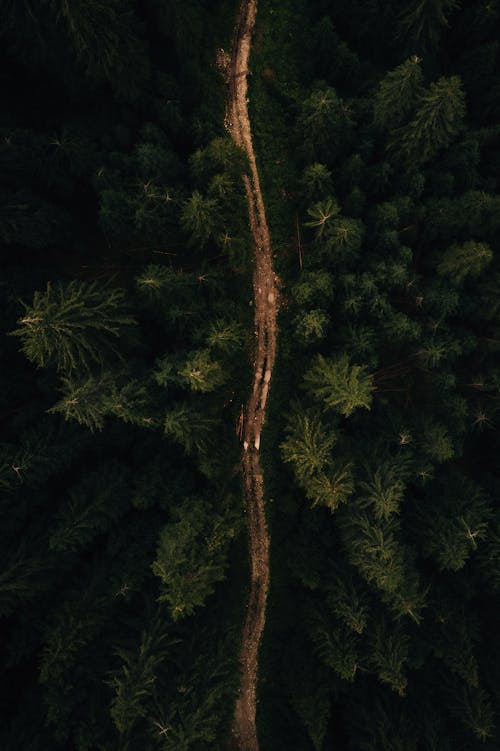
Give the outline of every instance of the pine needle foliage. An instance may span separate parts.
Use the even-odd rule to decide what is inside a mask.
[[[18,320],[19,328],[12,333],[23,341],[21,349],[28,359],[38,367],[54,366],[67,375],[77,369],[89,369],[93,364],[101,363],[112,354],[119,357],[118,339],[136,322],[125,310],[125,295],[123,290],[103,287],[96,282],[88,283],[75,280],[65,284],[57,283],[54,287],[49,281],[45,292],[35,292],[32,306],[24,304],[25,314]]]
[[[424,92],[421,98],[413,120],[395,131],[391,145],[409,165],[421,165],[427,162],[442,149],[450,145],[462,128],[465,114],[465,96],[460,77],[454,76],[448,78],[443,77],[430,85],[429,89]]]
[[[336,358],[326,358],[318,353],[304,377],[304,388],[328,408],[337,411],[345,417],[349,417],[358,408],[371,409],[372,395],[375,388],[372,376],[367,374],[365,366],[352,365],[347,354],[343,354]]]
[[[422,59],[414,55],[389,73],[381,81],[376,95],[374,99],[374,121],[381,128],[389,131],[398,127],[415,108],[423,88],[423,76],[421,68]]]

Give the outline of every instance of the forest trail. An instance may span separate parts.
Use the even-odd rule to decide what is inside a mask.
[[[231,53],[227,60],[226,77],[228,88],[226,116],[226,126],[235,142],[247,154],[250,174],[243,175],[248,204],[250,226],[255,246],[253,283],[255,340],[254,365],[252,388],[245,409],[243,429],[243,470],[248,532],[250,565],[250,588],[242,637],[240,658],[241,678],[239,694],[235,708],[232,731],[234,740],[240,751],[258,751],[259,746],[256,729],[256,691],[259,647],[264,626],[269,577],[269,551],[270,543],[266,519],[263,489],[263,476],[259,455],[261,433],[266,414],[266,407],[276,350],[278,293],[278,281],[273,269],[271,244],[252,139],[247,96],[248,64],[257,9],[257,0],[242,0],[234,31]]]

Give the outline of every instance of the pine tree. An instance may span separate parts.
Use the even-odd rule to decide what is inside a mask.
[[[369,612],[369,600],[365,589],[359,581],[355,583],[352,577],[342,570],[336,570],[331,584],[328,585],[326,600],[328,606],[338,620],[342,622],[350,629],[359,634],[363,633],[368,626]]]
[[[371,409],[372,394],[375,388],[372,377],[366,373],[366,369],[362,366],[350,364],[349,358],[345,353],[334,359],[326,358],[318,354],[304,377],[304,385],[307,391],[329,408],[337,411],[347,418],[358,408]]]
[[[404,39],[408,47],[412,46],[420,51],[437,50],[442,30],[448,26],[448,16],[459,7],[459,0],[410,0],[399,15],[398,22],[398,35]]]
[[[422,59],[414,55],[384,77],[380,83],[374,101],[374,122],[381,128],[385,130],[392,130],[400,125],[415,108],[420,97],[423,87],[423,78],[420,64]]]
[[[465,99],[461,81],[457,75],[449,78],[441,78],[430,86],[422,95],[414,119],[409,123],[394,132],[391,145],[409,165],[420,165],[426,163],[441,150],[450,144],[459,132],[462,127],[465,111]]]
[[[314,645],[314,651],[328,667],[332,668],[339,677],[348,682],[352,682],[355,680],[361,659],[359,652],[359,639],[355,632],[342,626],[329,624],[323,616],[316,611],[310,616],[309,633]]]
[[[404,496],[405,488],[405,468],[403,464],[395,462],[386,461],[375,469],[367,469],[368,480],[359,482],[358,486],[361,496],[361,505],[368,505],[372,508],[375,518],[387,520],[394,514],[399,512],[401,502]]]
[[[121,736],[127,740],[135,724],[149,713],[149,705],[157,678],[158,669],[164,660],[168,647],[174,645],[177,640],[170,638],[167,645],[168,633],[168,626],[164,621],[164,615],[159,608],[155,616],[148,613],[149,617],[146,629],[142,634],[138,649],[131,649],[117,648],[115,653],[122,663],[119,670],[115,671],[109,682],[114,691],[110,713],[114,723]]]
[[[478,277],[493,260],[493,252],[491,248],[487,243],[471,240],[460,245],[455,243],[445,251],[440,262],[437,267],[438,274],[449,278],[454,285],[461,285],[467,277]]]
[[[319,341],[325,337],[330,320],[326,312],[320,309],[314,309],[307,312],[299,314],[294,321],[295,329],[297,340],[307,346]]]
[[[184,363],[179,369],[180,382],[187,385],[191,390],[205,393],[217,389],[220,385],[224,383],[227,377],[220,363],[212,359],[209,350],[204,349],[191,352]]]
[[[331,458],[331,450],[336,441],[335,435],[331,430],[327,432],[322,424],[318,414],[297,411],[289,418],[288,429],[288,437],[280,446],[284,461],[293,464],[296,475],[299,481],[306,481],[327,466]]]
[[[189,403],[184,402],[172,406],[165,415],[164,428],[166,435],[170,436],[183,447],[188,454],[194,451],[203,452],[206,448],[209,435],[214,426],[215,422],[214,418],[207,414],[200,403]]]
[[[480,741],[484,742],[493,737],[495,729],[495,716],[489,695],[483,687],[473,687],[462,683],[456,690],[454,712],[463,725],[471,731]]]
[[[296,304],[300,306],[311,304],[317,305],[331,302],[333,295],[333,282],[332,275],[324,270],[318,270],[314,271],[303,271],[299,280],[292,285],[291,290],[291,294]]]
[[[21,326],[12,334],[22,339],[22,350],[28,359],[39,367],[53,365],[67,375],[79,368],[89,369],[92,363],[102,363],[107,356],[120,354],[116,340],[136,322],[126,312],[124,303],[125,295],[123,290],[99,286],[96,282],[89,283],[72,281],[67,284],[58,283],[55,288],[48,282],[45,293],[35,292],[32,306],[24,304],[25,315],[17,321]]]
[[[346,501],[354,490],[351,465],[341,457],[332,458],[331,449],[335,443],[335,434],[331,432],[327,433],[318,415],[312,412],[303,412],[299,409],[292,414],[288,426],[288,438],[280,445],[284,461],[292,464],[298,482],[303,489],[313,508],[318,505],[325,506],[333,512],[338,506]]]
[[[455,471],[449,470],[438,485],[430,485],[427,494],[427,502],[420,507],[417,516],[422,543],[423,552],[434,559],[442,570],[458,571],[464,566],[473,551],[479,547],[486,536],[491,513],[491,506],[488,498],[480,488],[468,478]],[[440,503],[435,503],[437,497]]]
[[[340,208],[337,202],[334,198],[330,197],[313,205],[307,212],[311,219],[305,225],[316,228],[316,238],[321,240],[327,232],[328,228],[334,224],[334,221],[340,213]]]
[[[306,202],[317,201],[323,200],[327,196],[332,194],[332,174],[324,164],[317,163],[313,163],[304,170],[301,181],[301,190],[303,197]]]
[[[367,513],[351,508],[348,515],[344,515],[341,521],[342,536],[345,548],[351,563],[355,566],[366,581],[372,582],[382,591],[391,595],[401,589],[403,585],[405,574],[404,552],[399,538],[400,526],[394,517],[388,520],[376,521]]]
[[[106,1],[98,0],[52,0],[51,4],[57,19],[63,18],[78,57],[83,61],[89,74],[98,78],[108,80],[119,93],[137,97],[140,85],[144,85],[147,74],[148,63],[142,41],[137,35],[138,21],[128,3],[117,0]]]
[[[160,534],[156,559],[152,565],[152,572],[160,578],[163,586],[158,602],[167,602],[171,616],[175,620],[191,615],[197,607],[202,606],[207,598],[214,591],[214,585],[225,578],[226,558],[228,545],[235,532],[230,520],[219,514],[215,514],[208,504],[197,499],[189,499],[176,509],[177,521],[164,527]]]
[[[63,397],[48,411],[55,414],[62,414],[67,421],[73,420],[87,427],[92,431],[103,429],[106,416],[111,413],[111,402],[114,383],[114,378],[109,372],[99,376],[88,375],[85,379],[78,379],[71,377],[62,377],[62,387]]]
[[[347,146],[350,140],[354,121],[350,106],[337,95],[333,88],[325,87],[315,91],[303,102],[297,125],[298,135],[307,159],[324,163],[328,166]]]
[[[127,511],[129,494],[127,488],[130,478],[126,465],[114,465],[105,464],[101,468],[87,474],[81,483],[70,489],[68,499],[55,516],[49,540],[49,549],[56,551],[77,551],[87,546],[97,535],[101,534],[117,521]]]
[[[211,323],[207,337],[207,343],[209,347],[224,353],[232,353],[241,350],[244,334],[243,327],[238,322],[219,318],[215,320]]]
[[[219,205],[216,199],[212,198],[205,198],[199,191],[195,191],[189,199],[185,202],[182,213],[182,227],[190,237],[190,241],[192,245],[199,244],[202,248],[207,244],[209,240],[217,235],[220,227]]]
[[[407,635],[399,629],[389,629],[387,623],[383,622],[375,626],[370,653],[370,660],[379,678],[383,683],[387,683],[392,689],[402,696],[405,694],[408,681],[403,671],[408,658],[409,639]]]

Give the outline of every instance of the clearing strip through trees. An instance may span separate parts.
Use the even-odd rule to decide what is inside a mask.
[[[253,280],[255,328],[253,382],[244,413],[242,461],[250,563],[250,587],[242,634],[240,658],[240,686],[233,719],[232,735],[239,751],[258,751],[259,746],[256,729],[256,688],[258,672],[258,651],[265,623],[266,605],[269,582],[269,552],[270,542],[266,520],[263,487],[263,475],[259,456],[261,433],[266,415],[266,407],[276,350],[278,295],[278,279],[273,269],[271,244],[252,139],[248,108],[247,89],[248,64],[257,10],[257,0],[242,0],[234,30],[231,54],[226,57],[224,64],[227,86],[226,127],[237,146],[243,149],[247,157],[249,170],[243,177],[247,197],[250,226],[254,242],[254,267]]]

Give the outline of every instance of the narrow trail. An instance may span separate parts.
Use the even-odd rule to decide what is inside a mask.
[[[264,627],[269,578],[269,552],[270,542],[266,520],[263,490],[263,477],[259,454],[261,434],[266,415],[266,407],[276,350],[277,327],[278,281],[273,269],[271,244],[252,139],[247,96],[248,64],[257,9],[257,0],[242,0],[234,31],[231,55],[226,57],[224,65],[228,91],[226,114],[226,126],[236,144],[244,150],[248,158],[249,174],[243,175],[248,204],[249,220],[255,246],[253,283],[255,340],[253,382],[244,415],[243,430],[243,454],[242,458],[250,560],[250,589],[242,635],[240,659],[241,683],[233,720],[233,738],[240,751],[258,751],[259,745],[256,730],[256,691],[259,647]]]

